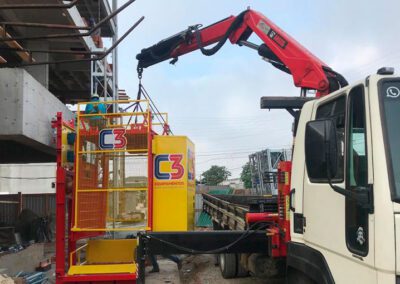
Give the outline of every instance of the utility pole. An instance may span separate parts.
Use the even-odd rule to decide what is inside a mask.
[[[113,65],[113,101],[117,101],[118,99],[118,47],[117,47],[112,51]],[[112,41],[114,45],[118,39],[118,15],[112,20],[114,20],[115,26],[115,33],[114,33]],[[113,0],[112,4],[112,8],[114,12],[118,9],[117,0]],[[113,111],[114,113],[118,112],[118,105],[116,102],[113,106]]]
[[[116,113],[118,112],[118,103],[114,102],[118,100],[118,46],[112,52],[112,61],[113,85],[112,83],[113,89],[113,96],[112,100],[114,101],[113,108],[113,112]],[[121,160],[119,153],[118,156],[114,157],[113,164],[113,178],[114,188],[120,187],[120,172],[119,174]],[[116,193],[117,192],[113,191],[112,195],[113,203],[113,229],[115,228],[115,224],[116,212],[118,204],[118,194],[116,199]],[[112,41],[114,45],[118,41],[118,15],[112,19],[114,20],[115,27],[114,33]],[[112,8],[113,12],[118,9],[117,0],[112,0]],[[118,124],[118,118],[114,118],[114,123]],[[115,238],[115,232],[113,231],[112,237]]]

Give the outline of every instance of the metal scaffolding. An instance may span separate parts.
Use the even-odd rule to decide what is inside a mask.
[[[249,155],[249,160],[251,173],[253,194],[258,195],[277,195],[277,175],[279,162],[284,161],[291,161],[291,149],[266,149]]]

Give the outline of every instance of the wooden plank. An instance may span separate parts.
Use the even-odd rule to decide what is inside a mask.
[[[16,52],[18,55],[23,61],[28,63],[31,62],[30,54],[28,52],[22,51],[20,52]],[[18,42],[14,41],[5,41],[4,43],[10,47],[13,48],[22,49],[22,47]],[[3,38],[4,34],[6,38],[12,38],[9,34],[5,32],[4,28],[1,25],[0,28],[0,37]],[[32,57],[32,62],[36,62],[35,61]]]

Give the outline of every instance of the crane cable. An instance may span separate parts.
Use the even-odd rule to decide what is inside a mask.
[[[165,127],[166,125],[170,134],[173,134],[170,128],[168,123],[167,123],[159,110],[151,97],[147,91],[144,87],[142,83],[142,80],[143,68],[139,66],[137,68],[139,82],[138,85],[138,91],[136,99],[137,101],[131,105],[124,109],[124,111],[126,111],[132,107],[134,107],[133,112],[139,111],[144,112],[142,107],[140,103],[142,96],[147,100],[149,101],[149,105],[151,112],[151,114],[155,116],[160,124],[161,124]],[[133,115],[129,118],[128,124],[131,122]],[[138,120],[138,116],[135,116],[135,122],[136,124]]]

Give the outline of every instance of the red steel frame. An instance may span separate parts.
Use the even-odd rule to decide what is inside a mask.
[[[272,249],[271,251],[272,257],[284,257],[287,253],[287,244],[290,240],[290,207],[289,209],[290,199],[291,169],[292,163],[289,161],[279,162],[278,169],[278,213],[271,213],[267,212],[261,213],[246,213],[246,222],[249,224],[259,222],[264,222],[273,224],[267,229],[267,235],[270,236],[272,244]]]
[[[56,119],[52,122],[52,126],[56,131],[56,200],[56,283],[92,282],[125,283],[135,283],[137,276],[130,274],[115,274],[109,275],[105,274],[91,275],[66,275],[66,258],[70,264],[70,253],[76,249],[76,241],[80,239],[98,236],[104,234],[104,232],[72,232],[71,229],[74,218],[73,201],[75,197],[75,191],[72,190],[71,195],[67,196],[66,177],[68,173],[62,164],[62,129],[65,124],[71,129],[75,129],[74,123],[63,121],[62,113],[58,112]],[[158,134],[152,130],[152,115],[150,111],[147,118],[148,128],[147,134],[148,152],[148,224],[149,230],[152,230],[153,222],[153,155],[152,143],[154,136]],[[164,123],[162,135],[169,135],[169,125]],[[68,243],[67,248],[65,238],[66,228],[68,231]],[[65,214],[68,208],[68,221],[66,222]],[[74,184],[77,182],[74,174]],[[75,144],[75,152],[78,150]],[[68,254],[66,257],[66,251]]]
[[[56,121],[53,121],[53,126],[56,130],[56,174],[56,268],[55,272],[57,281],[62,278],[65,274],[65,229],[66,225],[65,221],[66,203],[66,182],[66,170],[62,166],[62,129],[63,125],[62,114],[60,111],[57,115]]]
[[[68,252],[68,264],[69,262],[69,255],[76,247],[76,240],[102,234],[101,232],[75,233],[71,231],[73,206],[72,205],[72,198],[67,198],[66,191],[66,182],[67,170],[62,165],[62,129],[64,124],[73,129],[74,129],[73,123],[63,121],[61,111],[57,115],[56,120],[52,122],[52,126],[56,131],[56,216],[56,267],[55,271],[56,277],[56,283],[89,283],[93,282],[112,283],[136,283],[137,275],[127,274],[118,274],[78,275],[71,276],[66,274],[66,248]],[[66,227],[68,228],[68,247],[66,247],[65,237]],[[66,224],[66,219],[65,217],[67,206],[68,201],[68,227]]]
[[[280,234],[278,249],[276,251],[272,250],[273,256],[286,256],[287,252],[287,244],[290,240],[290,196],[291,176],[291,172],[292,162],[289,161],[279,162],[278,169],[278,204],[281,211],[279,213],[279,219],[278,223],[281,230],[283,230],[283,234]]]

